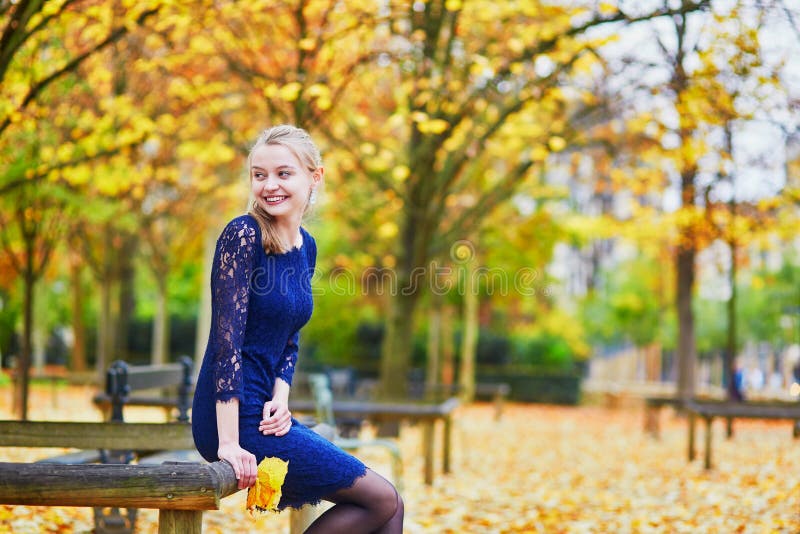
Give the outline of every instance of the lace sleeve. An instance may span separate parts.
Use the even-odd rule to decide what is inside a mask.
[[[284,380],[287,384],[291,385],[297,359],[298,355],[298,351],[299,331],[297,331],[291,335],[284,349],[280,361],[280,367],[275,376]]]
[[[210,337],[210,350],[213,357],[213,365],[215,385],[215,397],[217,401],[227,401],[233,398],[239,398],[242,391],[242,377],[241,373],[242,357],[241,353],[248,310],[250,277],[252,272],[252,265],[256,243],[256,230],[240,217],[228,224],[218,240],[211,277],[212,307],[212,329]]]

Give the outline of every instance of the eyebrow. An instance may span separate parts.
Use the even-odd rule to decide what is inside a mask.
[[[297,168],[296,167],[290,164],[284,164],[276,167],[276,169],[280,170],[281,169],[289,169],[293,170]],[[267,169],[258,165],[251,165],[251,169],[254,169],[265,170]]]

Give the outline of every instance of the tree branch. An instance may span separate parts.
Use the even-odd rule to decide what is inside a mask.
[[[117,41],[129,32],[128,26],[123,25],[114,30],[102,41],[90,49],[74,58],[63,67],[55,71],[35,84],[30,89],[27,95],[17,109],[18,111],[23,109],[29,105],[47,86],[64,75],[77,69],[79,65],[89,57]],[[161,6],[158,6],[142,13],[136,20],[136,25],[142,25],[146,19],[155,14],[159,11]],[[0,135],[6,130],[11,123],[11,118],[9,114],[0,125]]]

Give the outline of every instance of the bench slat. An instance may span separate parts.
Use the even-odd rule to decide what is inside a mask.
[[[130,366],[127,370],[127,384],[131,391],[169,387],[181,383],[183,379],[184,367],[180,364],[164,364],[162,365],[140,366]]]
[[[98,423],[92,422],[10,421],[0,421],[0,446],[37,447],[56,447],[86,449],[174,450],[181,449],[193,449],[194,445],[190,423],[133,423],[111,422]]]
[[[101,461],[101,454],[99,450],[95,449],[93,450],[84,450],[47,458],[37,461],[37,463],[58,464],[81,464],[96,463]]]
[[[185,450],[169,451],[162,451],[138,458],[138,465],[158,465],[167,462],[198,463],[206,463],[205,459],[196,450],[190,449]]]
[[[40,464],[10,463],[2,462],[0,466],[0,503],[20,505],[122,507],[185,510],[214,510],[219,508],[220,499],[237,491],[235,476],[229,464],[222,462],[202,465],[192,464],[175,464],[145,466],[120,464],[56,465]]]
[[[688,409],[703,416],[743,418],[768,419],[800,419],[800,404],[775,405],[763,404],[733,403],[699,403],[691,402],[686,405]]]
[[[125,398],[124,405],[129,406],[159,407],[168,408],[172,407],[176,409],[179,405],[179,401],[177,398],[148,396],[129,396]],[[101,407],[109,406],[112,402],[111,397],[104,393],[99,393],[93,397],[93,402],[97,405]]]

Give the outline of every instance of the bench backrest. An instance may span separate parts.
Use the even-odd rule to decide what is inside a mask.
[[[177,387],[177,407],[179,412],[178,421],[185,422],[189,420],[188,413],[191,402],[191,394],[193,383],[193,360],[187,356],[182,356],[177,363],[171,364],[132,366],[121,360],[114,361],[107,371],[105,389],[111,403],[111,421],[123,421],[122,409],[131,392],[151,389]]]
[[[335,426],[335,419],[332,406],[333,402],[333,397],[328,377],[327,375],[320,373],[313,373],[308,375],[309,383],[314,401],[316,415],[318,422],[324,423]]]

